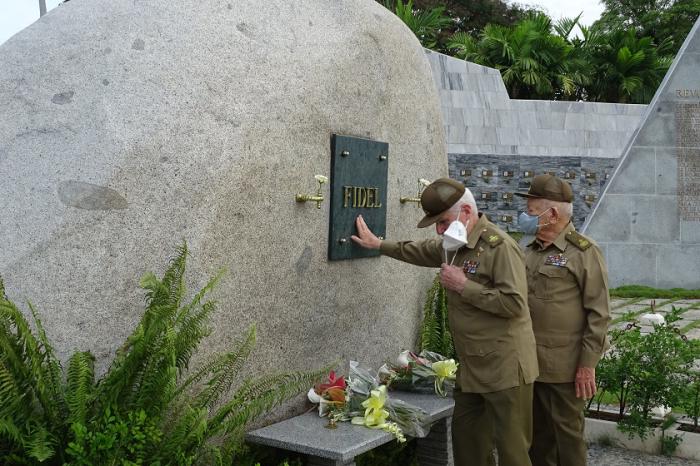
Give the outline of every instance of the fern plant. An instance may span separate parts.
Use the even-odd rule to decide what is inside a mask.
[[[428,291],[424,308],[424,315],[420,333],[420,347],[421,351],[426,350],[439,353],[449,358],[456,358],[453,342],[449,327],[446,293],[439,280],[439,275],[437,275],[431,287]]]
[[[28,305],[36,327],[36,335],[18,308],[6,297],[0,279],[0,464],[90,465],[95,464],[134,465],[138,464],[181,465],[204,464],[230,464],[242,447],[245,428],[252,421],[314,384],[329,368],[307,373],[293,372],[238,381],[237,376],[256,343],[255,325],[228,352],[214,357],[197,369],[189,370],[190,360],[200,343],[210,332],[209,321],[217,303],[205,298],[223,275],[218,274],[187,302],[184,298],[186,293],[184,276],[188,251],[184,243],[161,278],[149,273],[140,282],[146,293],[146,309],[141,321],[119,350],[107,372],[96,381],[93,356],[88,352],[76,352],[69,360],[65,375],[33,307]]]

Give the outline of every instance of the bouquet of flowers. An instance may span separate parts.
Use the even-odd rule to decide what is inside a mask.
[[[453,387],[458,365],[453,359],[448,359],[437,353],[423,350],[419,355],[409,351],[402,351],[394,364],[384,364],[379,371],[381,381],[388,386],[394,384],[405,388],[412,389],[428,383],[432,384],[436,394],[446,397],[446,386]]]
[[[350,361],[350,372],[347,382],[341,377],[337,378],[334,372],[330,373],[328,382],[316,385],[308,393],[309,400],[319,405],[319,416],[328,416],[331,424],[342,421],[349,421],[356,425],[362,425],[369,428],[384,430],[394,435],[399,442],[405,442],[405,435],[423,438],[426,434],[422,427],[425,413],[421,410],[400,400],[391,399],[388,395],[386,386],[380,384],[378,379],[367,370],[360,367],[356,361]]]

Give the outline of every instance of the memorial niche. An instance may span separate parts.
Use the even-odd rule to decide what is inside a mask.
[[[386,218],[388,163],[388,144],[361,138],[338,135],[333,135],[331,143],[331,173],[328,260],[342,260],[378,256],[380,251],[361,248],[351,241],[351,236],[356,234],[355,220],[360,213],[369,227],[379,238],[384,238],[386,230]]]

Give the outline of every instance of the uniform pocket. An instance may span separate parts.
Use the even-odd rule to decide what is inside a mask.
[[[503,352],[508,350],[503,342],[466,342],[464,348],[465,362],[465,367],[478,382],[485,383],[492,383],[497,381],[505,376],[504,371],[505,359],[509,356]]]
[[[561,280],[565,279],[569,272],[565,267],[547,266],[542,266],[538,271],[535,277],[536,282],[534,288],[534,293],[537,298],[547,300],[552,298],[554,294],[561,285]]]
[[[577,346],[580,344],[578,339],[567,336],[541,336],[536,338],[537,348],[537,354],[540,367],[543,372],[551,373],[554,372],[558,373],[565,372],[575,369],[579,356]]]

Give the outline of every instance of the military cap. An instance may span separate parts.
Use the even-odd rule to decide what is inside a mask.
[[[425,213],[425,217],[417,224],[418,228],[424,228],[434,223],[439,220],[440,216],[453,206],[464,194],[465,188],[463,184],[448,178],[439,178],[427,186],[423,191],[421,195],[421,206]]]
[[[548,174],[537,175],[533,178],[527,193],[514,193],[515,195],[528,198],[538,198],[547,199],[552,201],[572,203],[573,199],[573,192],[569,183],[556,176]]]

